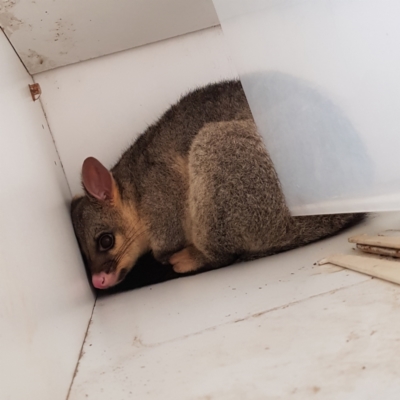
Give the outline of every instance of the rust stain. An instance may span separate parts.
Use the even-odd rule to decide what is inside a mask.
[[[33,83],[35,84],[28,84],[33,101],[35,101],[39,99],[42,92],[41,89],[40,85],[37,83]]]
[[[312,389],[312,390],[314,393],[318,393],[321,389],[321,388],[317,386],[313,386]]]
[[[40,70],[50,69],[56,66],[56,64],[51,60],[48,57],[41,55],[35,51],[29,48],[27,53],[20,52],[20,56],[29,72],[35,71],[36,72],[38,66],[40,66]]]

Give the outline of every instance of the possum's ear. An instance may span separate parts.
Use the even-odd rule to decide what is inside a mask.
[[[116,200],[117,192],[117,188],[111,173],[96,159],[92,157],[88,157],[84,162],[82,166],[82,183],[85,190],[88,195],[93,197],[98,200],[103,201],[108,201],[112,203]]]

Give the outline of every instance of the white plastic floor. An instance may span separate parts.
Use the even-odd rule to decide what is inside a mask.
[[[364,223],[340,235],[303,248],[267,258],[100,299],[96,304],[77,371],[68,400],[94,399],[98,400],[149,399],[165,400],[258,399],[398,399],[400,387],[400,287],[377,279],[333,266],[318,266],[314,263],[330,253],[355,252],[347,241],[348,236],[355,233],[373,233],[400,227],[400,213],[391,213],[372,217]]]

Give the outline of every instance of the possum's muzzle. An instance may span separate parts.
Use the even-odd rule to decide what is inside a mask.
[[[120,282],[124,279],[128,272],[128,269],[124,268],[123,267],[120,271],[116,271],[109,273],[103,272],[97,273],[92,275],[92,282],[93,286],[97,289],[107,289],[115,285]]]
[[[116,284],[118,280],[118,277],[116,272],[110,273],[101,272],[96,274],[92,275],[92,283],[95,288],[100,289],[106,289]]]

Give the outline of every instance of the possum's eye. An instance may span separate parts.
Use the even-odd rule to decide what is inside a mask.
[[[115,242],[114,237],[111,233],[103,233],[98,239],[98,246],[100,251],[107,251],[111,249],[113,247]]]

